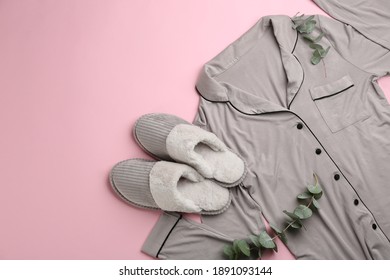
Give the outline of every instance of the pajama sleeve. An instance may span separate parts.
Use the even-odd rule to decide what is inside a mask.
[[[382,45],[378,40],[374,41],[375,36],[368,37],[352,26],[324,16],[319,16],[319,23],[322,30],[334,49],[345,59],[364,71],[372,74],[377,77],[385,76],[390,74],[390,49],[386,45]],[[390,19],[387,24],[390,26]]]
[[[373,41],[389,49],[390,47],[390,0],[312,0],[316,4],[328,14],[334,18],[342,22],[350,25]]]

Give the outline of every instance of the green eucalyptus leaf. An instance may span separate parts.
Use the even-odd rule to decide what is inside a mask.
[[[293,26],[293,29],[295,29],[299,26],[303,24],[304,21],[303,20],[304,14],[303,14],[299,16],[295,16],[292,18],[293,24],[294,22]]]
[[[270,226],[273,231],[278,234],[282,233],[282,231],[274,225],[271,223],[269,223]]]
[[[301,219],[306,219],[312,216],[312,210],[308,207],[304,205],[300,205],[295,208],[294,213],[296,215]]]
[[[317,23],[313,20],[314,16],[313,14],[305,19],[303,19],[304,14],[303,16],[296,17],[293,21],[296,25],[301,27],[302,28],[307,28],[303,26],[311,25]]]
[[[259,241],[262,246],[262,247],[271,249],[275,248],[276,245],[275,244],[271,237],[270,237],[266,231],[262,231],[259,235],[258,237]]]
[[[321,59],[320,49],[315,49],[313,53],[313,56],[319,57]]]
[[[250,254],[249,259],[254,260],[258,259],[259,257],[259,250],[257,247],[256,249],[250,250]]]
[[[234,258],[235,254],[234,249],[233,251],[233,246],[231,245],[225,245],[224,248],[224,254],[230,258],[228,259],[230,259]]]
[[[297,26],[296,29],[301,33],[309,33],[307,32],[308,28],[305,24],[301,24]]]
[[[304,33],[303,38],[309,41],[310,43],[311,41],[313,44],[315,39],[310,36],[311,35],[305,34]]]
[[[313,65],[317,65],[321,60],[321,58],[322,57],[318,56],[313,55],[311,58],[311,62]]]
[[[295,214],[285,210],[282,212],[286,214],[286,215],[294,220],[300,220],[300,218]]]
[[[278,236],[282,242],[286,245],[288,241],[287,238],[286,234],[283,232],[282,232],[278,234]]]
[[[233,242],[232,248],[235,253],[238,254],[240,251],[238,244],[239,240],[235,239]]]
[[[312,203],[313,205],[316,209],[320,209],[320,206],[317,200],[313,197],[312,199]]]
[[[278,252],[278,248],[276,242],[275,244],[274,242],[275,246],[273,249],[274,252]]]
[[[239,240],[237,244],[238,247],[242,253],[246,256],[250,256],[250,251],[249,244],[245,241],[247,240]]]
[[[291,227],[298,229],[302,228],[303,224],[302,226],[302,223],[298,222],[298,220],[296,221],[295,222],[291,224]]]
[[[312,15],[308,17],[303,21],[305,24],[312,21],[314,19],[314,15]],[[314,22],[315,24],[315,21]]]
[[[303,33],[309,34],[314,30],[316,22],[314,21],[310,21],[306,23],[303,26],[303,28],[297,29]]]
[[[303,193],[297,196],[298,199],[303,199],[301,200],[306,199],[313,197],[312,196],[312,194],[311,194],[307,192]]]
[[[250,235],[249,237],[253,244],[258,248],[260,247],[260,244],[258,240],[258,237],[254,235]]]
[[[301,33],[309,34],[314,30],[315,26],[315,21],[312,21],[305,23],[298,26],[297,27],[296,29]]]
[[[322,192],[322,189],[319,184],[315,184],[317,185],[308,185],[307,190],[308,188],[308,191],[312,194],[318,194]],[[314,54],[313,55],[314,57]]]
[[[322,197],[323,193],[323,192],[318,193],[320,194],[315,194],[314,197],[317,201],[318,200]]]
[[[308,46],[311,48],[317,50],[323,50],[323,48],[320,44],[312,43]],[[318,54],[320,54],[319,52]]]

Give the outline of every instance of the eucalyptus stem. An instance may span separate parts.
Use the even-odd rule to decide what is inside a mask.
[[[312,197],[309,203],[306,207],[308,207],[308,209],[311,205],[313,201],[313,197]]]
[[[294,220],[290,222],[282,231],[284,234],[286,232],[289,227],[291,227],[292,224],[298,221],[296,220]],[[278,236],[279,235],[274,235],[276,236],[272,237],[272,240],[275,240]]]
[[[298,219],[294,220],[287,225],[283,230],[283,232],[287,232],[286,231],[290,226],[291,228],[291,225],[297,221],[297,220]],[[274,239],[276,237],[275,235]]]
[[[277,252],[277,247],[274,241],[276,237],[279,237],[283,243],[287,244],[287,238],[286,233],[291,227],[298,229],[302,228],[306,229],[301,221],[311,217],[314,210],[319,209],[319,205],[317,200],[321,198],[323,192],[317,176],[314,172],[313,175],[316,184],[307,186],[307,190],[303,193],[297,196],[298,199],[308,201],[305,205],[301,204],[296,207],[293,212],[283,211],[289,218],[287,226],[282,230],[280,230],[275,226],[270,223],[270,226],[275,234],[272,238],[265,230],[256,235],[249,235],[250,242],[248,243],[246,239],[238,240],[234,240],[232,245],[226,245],[224,248],[224,252],[230,259],[235,260],[241,257],[252,257],[251,251],[257,250],[259,259],[264,248],[265,249],[271,249]]]
[[[295,219],[291,221],[282,231],[283,233],[287,231],[289,227],[290,228],[292,225],[292,224],[296,223],[298,220],[299,219]],[[310,202],[305,206],[309,208],[311,205],[313,201],[313,196],[310,200]],[[275,235],[272,239],[273,240],[277,238],[278,236],[279,235]],[[316,181],[318,184],[318,181],[316,177]]]

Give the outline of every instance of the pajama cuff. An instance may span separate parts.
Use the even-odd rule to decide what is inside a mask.
[[[141,249],[142,252],[155,258],[157,258],[161,250],[169,236],[175,227],[182,217],[180,214],[171,212],[163,212],[157,222],[148,236]]]

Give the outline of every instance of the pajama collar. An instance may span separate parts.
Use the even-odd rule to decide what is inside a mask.
[[[298,39],[298,32],[292,28],[292,22],[291,18],[287,16],[278,15],[276,16],[269,16],[261,18],[252,28],[222,52],[206,64],[201,71],[196,87],[200,94],[206,99],[213,102],[227,102],[240,111],[247,114],[257,114],[275,111],[288,111],[291,104],[299,90],[304,80],[304,71],[298,59],[294,54],[295,47]],[[270,28],[280,50],[280,56],[287,79],[286,105],[288,104],[287,108],[283,107],[279,105],[235,87],[227,83],[221,82],[217,80],[217,76],[239,61],[241,57],[255,45],[264,34]]]

